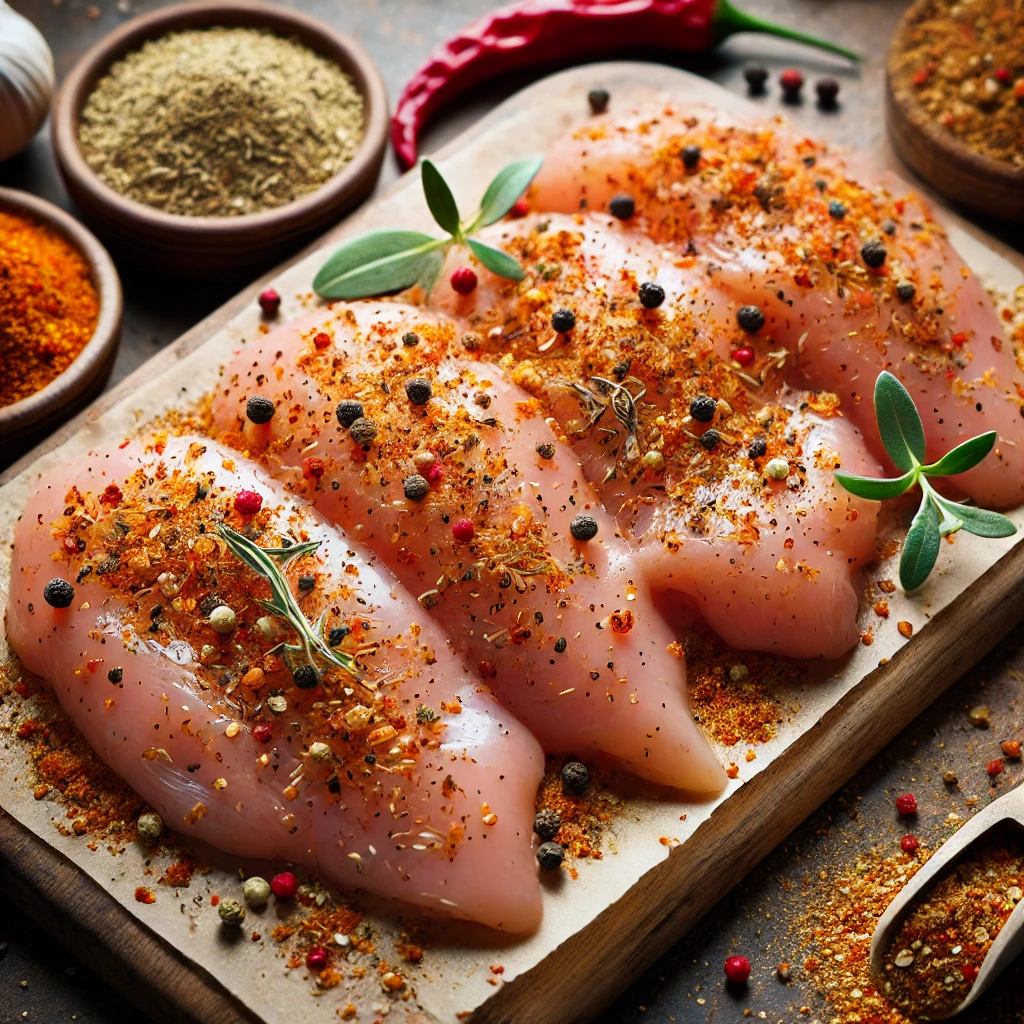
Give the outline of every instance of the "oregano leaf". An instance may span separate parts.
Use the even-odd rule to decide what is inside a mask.
[[[353,299],[370,297],[400,290],[415,284],[430,253],[446,244],[446,240],[440,240],[419,232],[403,230],[379,230],[360,236],[344,244],[335,251],[314,278],[313,289],[322,297],[334,299]]]
[[[900,470],[907,471],[924,460],[926,447],[923,425],[912,398],[900,381],[889,372],[884,371],[877,377],[874,393],[874,403],[879,433],[884,447],[892,461]]]
[[[996,431],[990,431],[967,440],[958,445],[936,462],[922,467],[922,471],[928,476],[950,476],[965,472],[977,465],[991,452],[997,438]]]
[[[899,569],[901,586],[907,591],[911,591],[922,585],[934,567],[937,559],[941,541],[938,513],[930,496],[926,493],[912,523],[903,546]]]
[[[431,161],[424,159],[421,166],[421,182],[428,207],[438,225],[452,236],[458,236],[460,228],[460,223],[457,205],[450,188],[438,169]]]
[[[835,478],[845,489],[860,497],[871,500],[882,500],[896,497],[903,493],[917,482],[918,470],[912,469],[899,478],[873,478],[836,471]]]
[[[500,277],[515,281],[523,280],[524,272],[517,260],[503,251],[493,248],[473,239],[468,239],[468,245],[478,260],[489,270]]]
[[[1009,518],[996,512],[954,502],[939,496],[938,501],[942,507],[962,522],[962,529],[966,532],[985,538],[999,538],[1015,535],[1018,529]]]
[[[495,223],[505,216],[527,189],[543,164],[543,156],[535,155],[514,162],[503,168],[490,183],[484,194],[479,212],[474,220],[470,230]]]

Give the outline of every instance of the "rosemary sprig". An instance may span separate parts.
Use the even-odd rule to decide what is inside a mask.
[[[455,243],[466,243],[480,263],[496,275],[514,281],[523,280],[524,270],[512,256],[470,237],[481,228],[499,221],[524,193],[541,167],[543,157],[534,156],[511,163],[501,170],[489,184],[476,214],[467,222],[461,221],[454,196],[437,167],[429,159],[421,163],[421,180],[427,205],[437,224],[448,234],[440,239],[420,232],[398,229],[372,231],[345,243],[331,255],[314,279],[313,289],[324,298],[347,300],[370,297],[402,290],[418,283],[429,292],[443,268],[444,253]]]
[[[900,581],[905,590],[910,591],[922,585],[936,564],[941,537],[962,529],[979,537],[996,538],[1016,534],[1016,527],[1008,518],[995,512],[953,501],[939,494],[929,482],[929,477],[943,477],[963,473],[979,464],[992,450],[998,434],[990,431],[962,442],[936,462],[925,464],[926,443],[922,421],[911,396],[895,376],[883,371],[876,380],[874,399],[876,419],[883,446],[896,467],[905,472],[897,478],[869,478],[837,471],[834,476],[842,486],[852,493],[871,500],[894,498],[916,485],[922,489],[922,499],[905,541],[900,562]]]
[[[262,606],[270,613],[286,621],[298,636],[300,643],[296,645],[282,644],[283,649],[293,655],[302,655],[308,664],[319,670],[325,663],[340,668],[358,681],[366,681],[352,655],[334,650],[326,643],[322,635],[322,617],[316,628],[308,621],[295,598],[281,569],[294,559],[314,552],[320,547],[320,541],[312,541],[285,548],[261,548],[243,535],[224,524],[219,524],[217,530],[232,553],[271,586],[272,599],[261,601]]]

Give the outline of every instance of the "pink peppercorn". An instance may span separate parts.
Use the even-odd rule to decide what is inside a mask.
[[[328,956],[326,950],[321,947],[313,947],[307,953],[306,962],[308,969],[319,972],[326,966]]]
[[[990,777],[994,777],[1000,774],[1004,769],[1004,759],[998,758],[987,763],[986,768],[986,772]]]
[[[1006,67],[999,67],[993,73],[993,77],[1000,83],[1004,85],[1009,85],[1012,80],[1011,72]]]
[[[755,356],[754,351],[748,347],[740,347],[731,354],[734,361],[745,367],[753,363]]]
[[[473,270],[467,267],[457,267],[450,276],[450,284],[454,291],[461,295],[468,295],[477,287],[477,276]]]
[[[918,850],[920,843],[917,837],[912,834],[907,834],[901,838],[901,848],[905,853],[912,854]]]
[[[456,521],[452,527],[452,533],[455,540],[459,542],[468,542],[474,537],[475,529],[473,522],[467,518],[463,518]]]
[[[291,872],[286,871],[274,875],[270,883],[271,889],[274,895],[280,899],[291,899],[295,897],[298,887],[298,882],[296,876]]]
[[[251,733],[254,740],[260,743],[264,743],[269,742],[272,737],[273,731],[271,726],[266,723],[260,723],[253,727]]]
[[[522,196],[512,207],[509,212],[512,217],[517,218],[521,218],[527,215],[530,209],[528,200]]]
[[[247,516],[255,515],[261,509],[263,502],[262,496],[257,492],[250,490],[242,490],[235,496],[234,503],[234,507],[237,512],[242,515]]]
[[[804,82],[804,78],[800,71],[793,69],[786,69],[780,74],[779,79],[780,84],[787,98],[794,98],[798,96]]]
[[[281,298],[278,292],[272,288],[268,288],[260,293],[258,300],[262,312],[268,317],[273,316],[277,313],[281,302]]]
[[[437,460],[426,469],[425,474],[426,479],[431,483],[437,483],[444,475],[444,469],[440,460]]]
[[[749,977],[751,970],[751,965],[746,957],[735,955],[726,959],[724,963],[724,969],[728,981],[735,984],[745,984]]]
[[[909,816],[917,813],[918,808],[916,798],[911,792],[897,797],[895,803],[898,813],[902,816]]]

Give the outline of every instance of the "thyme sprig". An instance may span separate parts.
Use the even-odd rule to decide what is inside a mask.
[[[486,190],[478,210],[468,222],[461,221],[457,204],[449,186],[435,165],[427,159],[421,163],[421,180],[427,205],[437,224],[448,234],[440,239],[420,232],[401,229],[389,229],[373,231],[346,242],[331,255],[314,279],[313,289],[324,298],[348,300],[371,297],[402,290],[418,283],[429,292],[443,268],[445,252],[454,244],[466,244],[483,266],[498,276],[515,281],[523,280],[524,271],[516,259],[471,237],[481,228],[496,222],[505,216],[526,190],[541,167],[543,157],[533,156],[513,162],[499,171]]]
[[[263,609],[289,623],[299,640],[299,645],[283,644],[279,646],[293,656],[302,656],[306,662],[319,671],[326,665],[338,667],[358,681],[365,682],[365,678],[352,655],[332,649],[323,638],[324,614],[315,626],[308,621],[291,590],[282,570],[292,560],[315,552],[320,547],[320,541],[311,541],[284,548],[262,548],[246,537],[224,524],[218,524],[218,532],[234,555],[269,584],[273,597],[260,601]]]
[[[874,399],[876,419],[883,446],[895,466],[905,472],[897,478],[871,478],[837,471],[834,476],[845,489],[865,499],[880,500],[897,497],[916,485],[921,488],[922,497],[904,544],[900,562],[900,581],[905,590],[910,591],[922,585],[936,564],[942,537],[962,529],[980,537],[997,538],[1016,534],[1015,524],[1001,514],[950,500],[937,492],[929,482],[929,478],[957,475],[975,467],[991,452],[997,437],[996,431],[990,431],[964,441],[934,463],[925,464],[926,443],[922,421],[911,396],[895,376],[883,370],[875,382]]]

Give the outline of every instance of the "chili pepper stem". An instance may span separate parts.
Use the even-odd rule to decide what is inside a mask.
[[[741,31],[759,32],[793,40],[840,55],[857,63],[863,59],[860,55],[837,44],[795,30],[780,26],[739,10],[728,0],[717,0],[714,18],[717,40],[720,42],[730,35]]]

